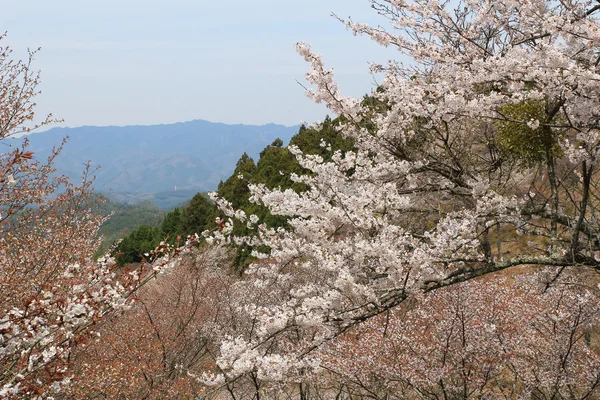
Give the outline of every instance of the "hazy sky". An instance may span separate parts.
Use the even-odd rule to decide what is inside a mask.
[[[330,15],[332,11],[342,17],[352,16],[353,20],[374,23],[384,22],[373,11],[368,0],[161,0],[112,0],[94,1],[72,0],[1,0],[0,31],[8,31],[8,37],[4,42],[22,53],[27,47],[42,47],[34,66],[42,71],[42,95],[38,100],[38,113],[52,112],[65,120],[64,126],[154,124],[200,119],[229,123],[261,124],[271,122],[290,125],[306,121],[318,121],[327,113],[326,109],[306,98],[296,80],[303,82],[307,66],[294,47],[296,41],[306,41],[323,56],[327,66],[335,69],[343,94],[359,96],[369,91],[374,82],[368,71],[368,61],[382,62],[395,56],[394,50],[382,48],[367,38],[355,37]]]

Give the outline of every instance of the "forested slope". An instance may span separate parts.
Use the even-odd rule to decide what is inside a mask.
[[[232,175],[219,183],[217,191],[218,197],[226,199],[236,208],[242,209],[249,215],[253,214],[270,227],[285,226],[286,218],[271,215],[265,206],[250,202],[249,183],[263,184],[270,188],[292,189],[298,191],[303,190],[304,186],[291,180],[291,174],[301,174],[309,172],[301,167],[295,157],[283,144],[282,139],[277,139],[261,151],[257,162],[246,153],[241,156]],[[154,226],[147,223],[131,231],[116,248],[117,260],[120,264],[142,261],[142,255],[151,252],[163,239],[172,244],[182,243],[188,235],[218,228],[217,218],[224,219],[223,213],[209,201],[206,195],[197,193],[187,205],[177,208],[167,213],[161,223]],[[343,152],[352,149],[352,141],[341,137],[336,131],[340,120],[327,118],[320,125],[308,128],[302,125],[297,134],[290,139],[290,146],[296,146],[306,153],[320,156],[328,161],[332,155],[337,149]],[[237,255],[234,265],[238,268],[247,263],[251,250],[248,246],[241,246],[236,249]],[[241,235],[246,233],[245,227],[237,225],[234,233]]]

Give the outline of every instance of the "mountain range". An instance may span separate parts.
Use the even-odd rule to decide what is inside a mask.
[[[31,148],[39,160],[49,155],[53,147],[59,145],[66,135],[69,139],[55,164],[58,173],[66,175],[75,180],[80,179],[84,163],[91,161],[93,167],[100,166],[96,173],[95,189],[115,200],[131,202],[161,198],[190,198],[195,192],[216,190],[220,180],[225,179],[233,172],[237,161],[244,152],[256,159],[262,149],[279,137],[285,144],[298,130],[299,126],[289,127],[273,124],[261,125],[231,125],[200,120],[173,124],[140,126],[85,126],[74,128],[56,128],[28,135]]]

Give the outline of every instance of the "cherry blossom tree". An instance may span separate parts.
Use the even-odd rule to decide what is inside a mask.
[[[302,192],[251,185],[252,201],[266,205],[273,215],[289,217],[289,228],[270,229],[223,199],[214,199],[228,218],[215,233],[206,232],[209,242],[235,242],[270,250],[253,254],[262,261],[249,267],[244,285],[271,290],[277,301],[245,306],[257,323],[252,335],[224,341],[217,363],[222,371],[213,382],[230,381],[250,372],[267,381],[302,382],[302,375],[321,368],[319,350],[335,338],[414,301],[418,303],[431,293],[488,275],[497,280],[509,271],[525,267],[542,271],[544,290],[552,292],[565,274],[586,274],[600,270],[597,168],[600,133],[599,59],[600,27],[597,17],[600,7],[596,1],[435,1],[371,0],[372,7],[386,19],[387,27],[375,27],[348,20],[341,20],[353,33],[366,36],[410,59],[406,64],[391,61],[386,65],[375,65],[371,68],[385,77],[369,101],[342,96],[331,70],[326,70],[322,58],[301,42],[296,48],[310,65],[308,97],[325,104],[344,121],[339,134],[354,140],[356,151],[337,152],[330,162],[290,147],[309,175],[291,177],[309,188]],[[238,222],[255,228],[255,235],[233,238],[230,233]],[[580,304],[587,294],[572,290],[573,304]],[[577,318],[577,310],[566,308],[560,318]]]
[[[149,282],[136,294],[137,300],[126,312],[110,316],[94,327],[94,333],[73,352],[71,371],[74,377],[73,385],[65,388],[57,398],[91,398],[95,397],[114,398],[190,398],[205,394],[208,390],[197,377],[205,369],[214,366],[214,356],[229,327],[237,325],[235,319],[228,311],[228,305],[233,304],[231,287],[236,278],[227,273],[224,262],[228,257],[223,247],[205,251],[197,250],[187,252],[178,262],[177,268],[172,269]]]
[[[93,259],[100,242],[98,230],[106,218],[101,216],[93,195],[93,176],[88,166],[82,173],[82,180],[77,186],[54,172],[53,163],[63,146],[59,144],[46,161],[36,160],[26,138],[17,148],[5,140],[52,122],[52,116],[35,123],[35,98],[38,93],[39,73],[30,68],[36,52],[30,52],[27,61],[14,60],[10,47],[0,47],[0,142],[5,146],[0,156],[0,398],[32,398],[52,395],[70,384],[73,375],[69,372],[72,350],[90,334],[90,329],[113,311],[126,309],[134,297],[130,295],[155,276],[171,266],[176,258],[198,242],[192,236],[187,245],[175,251],[164,243],[147,257],[152,264],[144,263],[139,270],[120,276],[116,274],[114,261],[109,257]]]
[[[545,292],[538,273],[524,273],[526,279],[479,279],[466,282],[431,293],[418,302],[407,303],[358,327],[328,344],[322,351],[322,366],[329,374],[321,374],[321,385],[335,383],[336,387],[342,386],[345,392],[367,397],[374,394],[381,398],[509,398],[520,396],[539,398],[588,398],[597,393],[600,382],[600,352],[591,348],[586,338],[598,323],[598,289],[587,285],[581,276],[564,276]]]
[[[0,344],[0,397],[32,397],[48,391],[53,384],[55,389],[66,376],[69,350],[77,340],[79,330],[92,323],[110,308],[123,304],[125,288],[114,282],[109,260],[92,263],[92,256],[99,243],[96,233],[104,218],[92,214],[91,187],[88,171],[84,171],[81,185],[75,186],[63,177],[54,177],[52,165],[62,146],[57,147],[46,162],[37,161],[28,149],[28,141],[24,140],[22,147],[8,148],[0,156]],[[34,123],[34,98],[38,94],[39,74],[30,68],[35,52],[30,52],[27,62],[12,59],[12,50],[7,47],[0,47],[0,141],[53,122],[50,115],[40,123]]]

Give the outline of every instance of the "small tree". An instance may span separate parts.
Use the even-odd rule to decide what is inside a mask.
[[[548,267],[552,273],[537,275],[549,289],[568,271],[600,271],[600,217],[596,199],[600,196],[595,180],[600,146],[600,106],[597,44],[600,40],[599,5],[587,0],[556,2],[547,0],[458,2],[373,0],[371,4],[393,30],[342,20],[356,34],[362,34],[411,58],[411,63],[373,67],[386,75],[380,87],[371,94],[377,103],[342,96],[332,74],[308,45],[298,43],[297,50],[312,65],[306,79],[315,86],[307,94],[343,118],[339,134],[354,141],[355,150],[335,153],[330,160],[289,147],[309,174],[291,177],[309,187],[304,193],[250,184],[251,201],[267,206],[272,214],[289,217],[289,228],[270,229],[258,223],[254,234],[234,240],[269,247],[269,253],[254,255],[266,261],[249,268],[247,284],[279,290],[282,297],[274,304],[261,306],[255,335],[225,343],[221,366],[228,380],[252,371],[259,376],[272,377],[277,373],[285,381],[297,381],[302,374],[321,365],[315,351],[334,338],[413,299],[420,302],[422,295],[486,275],[522,267],[538,270]],[[225,201],[216,200],[233,224],[248,224],[247,216]],[[214,241],[228,241],[229,228],[214,234]],[[598,291],[592,279],[589,290]]]
[[[92,213],[91,184],[86,170],[80,187],[74,186],[63,177],[53,177],[52,164],[61,147],[56,148],[45,164],[35,160],[26,139],[21,146],[0,154],[0,397],[25,397],[43,393],[51,385],[60,383],[66,376],[66,368],[70,348],[75,344],[80,330],[102,316],[108,307],[117,306],[122,300],[123,287],[113,283],[109,260],[98,263],[92,262],[91,257],[99,244],[96,234],[104,219]],[[38,124],[34,124],[34,98],[38,93],[39,74],[30,68],[35,52],[30,52],[27,62],[13,60],[9,47],[0,47],[0,141],[51,122],[51,115]]]
[[[100,244],[98,230],[104,221],[93,195],[89,167],[84,171],[81,183],[77,187],[62,176],[56,176],[52,166],[62,147],[56,147],[46,162],[34,159],[26,138],[20,147],[7,149],[0,156],[0,398],[32,398],[43,395],[50,396],[71,383],[69,368],[72,351],[86,336],[90,329],[112,311],[122,308],[130,302],[130,295],[171,261],[166,257],[154,265],[150,275],[146,274],[144,266],[134,273],[116,279],[113,260],[109,258],[94,259],[94,253]],[[34,123],[34,99],[38,92],[39,74],[30,68],[36,52],[30,52],[27,62],[13,60],[9,47],[0,47],[0,142],[52,122],[51,115],[38,124]],[[169,249],[166,245],[151,255],[155,258]]]
[[[214,365],[214,355],[218,341],[227,333],[229,321],[225,321],[229,310],[227,305],[231,297],[235,280],[219,267],[226,262],[227,255],[224,249],[211,249],[206,251],[194,249],[181,258],[176,269],[155,279],[137,293],[138,301],[124,313],[103,320],[95,329],[99,337],[93,337],[83,346],[79,346],[72,356],[72,368],[76,381],[62,392],[63,398],[144,398],[149,399],[194,398],[205,392],[207,388],[193,376]],[[215,329],[220,324],[224,329]]]

